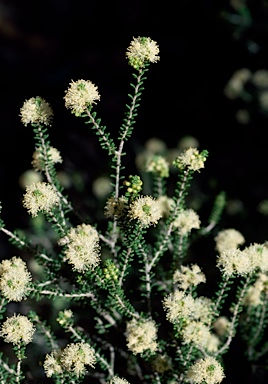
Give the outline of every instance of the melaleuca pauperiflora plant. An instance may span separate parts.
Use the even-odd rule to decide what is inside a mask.
[[[50,144],[49,131],[53,118],[51,105],[39,96],[25,101],[20,111],[22,124],[32,127],[35,143],[32,164],[34,177],[25,187],[22,204],[29,214],[34,236],[27,232],[9,230],[1,218],[0,228],[16,248],[18,253],[0,262],[1,323],[0,334],[3,342],[11,347],[0,353],[0,382],[5,383],[48,382],[63,383],[199,383],[216,384],[225,380],[224,357],[239,329],[244,341],[246,356],[253,365],[265,357],[268,347],[263,337],[267,323],[268,251],[266,244],[253,244],[246,247],[243,235],[234,228],[220,229],[219,223],[225,204],[224,191],[215,197],[208,220],[201,219],[196,209],[189,205],[188,195],[195,175],[203,170],[209,153],[191,145],[176,153],[171,161],[164,143],[153,139],[137,160],[137,175],[128,174],[124,166],[125,144],[132,136],[150,65],[159,61],[159,48],[156,42],[146,37],[133,38],[126,55],[133,77],[125,115],[116,137],[112,137],[93,108],[100,98],[97,86],[88,80],[71,81],[64,97],[65,105],[74,115],[83,119],[86,125],[99,140],[100,151],[105,151],[110,159],[109,195],[103,205],[102,216],[106,227],[85,220],[67,196],[57,170],[58,164],[63,162],[60,152]],[[199,286],[206,283],[206,271],[189,259],[189,247],[202,236],[213,236],[215,241],[215,258],[213,262],[220,278],[216,290],[208,298],[199,294]],[[170,172],[177,181],[169,188]],[[198,257],[206,257],[200,248]],[[50,309],[44,312],[43,305]]]

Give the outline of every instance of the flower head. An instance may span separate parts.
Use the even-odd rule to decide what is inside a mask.
[[[85,365],[90,365],[88,366],[94,367],[96,360],[94,349],[88,344],[83,342],[78,343],[72,343],[67,345],[63,350],[59,350],[53,351],[49,354],[47,354],[44,363],[44,369],[47,377],[50,377],[55,374],[59,374],[65,371],[69,372],[73,372],[78,378],[85,373]]]
[[[249,259],[252,265],[252,268],[258,269],[262,272],[264,273],[268,272],[268,248],[266,243],[262,244],[254,243],[244,249],[243,252]]]
[[[187,343],[192,343],[198,346],[207,348],[206,347],[211,337],[210,331],[208,326],[206,325],[201,321],[191,321],[184,326],[181,331],[182,338],[184,343],[189,344]]]
[[[230,228],[231,229],[226,229],[219,232],[215,238],[216,244],[216,248],[218,252],[221,252],[231,248],[236,248],[240,245],[244,244],[245,240],[242,234],[238,231],[234,229]]]
[[[259,268],[267,268],[268,264],[268,252],[262,250],[266,249],[262,246],[256,244],[247,248],[242,251],[238,249],[232,248],[228,249],[225,251],[221,252],[217,259],[217,265],[225,276],[230,277],[236,275],[244,275],[249,274],[253,272]]]
[[[150,350],[151,352],[155,352],[157,348],[157,344],[156,340],[157,336],[157,330],[155,322],[152,320],[143,320],[139,321],[133,318],[127,325],[126,334],[128,343],[127,346],[134,354],[142,353],[146,350]]]
[[[192,229],[199,229],[200,227],[200,222],[198,214],[192,209],[187,209],[180,212],[177,217],[174,221],[173,223],[173,227],[177,227],[180,234],[182,235],[186,235],[191,232]]]
[[[220,365],[214,357],[209,356],[199,360],[190,367],[187,372],[187,377],[192,383],[197,384],[207,383],[208,384],[217,384],[221,383],[224,377],[225,377],[222,366]]]
[[[140,197],[133,201],[130,206],[128,214],[131,219],[135,219],[138,220],[143,227],[148,227],[148,226],[156,224],[162,216],[162,213],[161,206],[157,200],[150,196],[143,196],[145,197]]]
[[[204,168],[204,163],[208,154],[209,153],[205,150],[204,150],[200,153],[198,149],[194,148],[188,148],[173,161],[173,165],[178,168],[181,169],[186,169],[186,168],[193,171],[198,171],[202,168]]]
[[[85,365],[90,365],[88,366],[94,367],[96,360],[94,349],[84,342],[78,343],[72,343],[67,345],[62,352],[60,359],[63,369],[69,372],[74,372],[76,375],[78,377],[85,373]]]
[[[31,321],[25,316],[19,314],[8,318],[3,324],[0,332],[0,336],[3,337],[5,342],[14,344],[15,345],[22,343],[27,344],[31,342],[35,328]]]
[[[23,197],[23,205],[33,217],[37,216],[40,211],[48,214],[51,212],[52,208],[59,204],[59,199],[57,194],[51,185],[45,182],[40,182],[36,183],[33,183],[27,186],[26,187],[26,192]]]
[[[50,377],[55,374],[60,374],[64,371],[63,370],[60,360],[60,358],[62,351],[60,350],[56,350],[58,351],[53,351],[49,354],[46,355],[43,366],[47,377]]]
[[[71,228],[65,238],[65,242],[67,243],[65,252],[65,258],[73,267],[73,269],[82,272],[90,268],[94,268],[99,263],[100,259],[99,252],[100,252],[99,239],[98,233],[96,229],[90,225],[85,224],[81,224],[75,228]]]
[[[206,278],[203,272],[202,273],[200,267],[196,264],[195,264],[190,267],[181,265],[180,270],[176,270],[173,276],[173,282],[178,285],[179,288],[183,290],[187,290],[188,288],[192,286],[194,287],[203,282],[204,283],[206,282]]]
[[[44,156],[41,152],[41,148],[39,148],[33,153],[33,157],[32,164],[33,168],[38,171],[43,171],[45,168],[45,160]],[[48,155],[49,159],[50,162],[54,164],[58,163],[62,163],[62,158],[59,151],[55,148],[53,147],[49,147],[47,155]]]
[[[63,311],[60,311],[58,316],[57,320],[60,325],[64,327],[65,326],[69,326],[67,325],[73,324],[73,314],[72,310],[68,309],[67,311],[67,309]]]
[[[0,265],[0,290],[3,296],[7,298],[10,301],[20,301],[26,297],[29,291],[29,284],[31,280],[31,275],[27,268],[26,264],[21,258],[13,256],[11,260],[3,260]]]
[[[167,318],[170,322],[175,323],[179,322],[181,318],[182,319],[186,320],[190,317],[195,305],[194,300],[194,298],[190,295],[186,295],[183,291],[176,290],[176,291],[171,293],[166,297],[163,300],[163,306],[164,308],[167,312]]]
[[[150,62],[154,63],[160,59],[158,55],[159,53],[159,48],[156,42],[151,39],[152,38],[146,37],[138,37],[139,38],[133,38],[130,45],[127,49],[126,55],[130,65],[135,69],[139,69],[143,67],[145,63],[149,63]]]
[[[98,89],[91,81],[79,80],[75,82],[73,81],[71,82],[64,98],[65,100],[65,105],[67,109],[71,109],[71,112],[75,114],[76,116],[80,116],[83,112],[85,112],[89,106],[96,103],[96,101],[100,100],[100,96],[98,92]]]
[[[37,96],[25,101],[23,105],[20,110],[20,115],[22,123],[26,126],[28,124],[38,124],[51,125],[51,123],[53,116],[53,112],[51,108],[49,103],[48,103],[43,99],[41,97]]]

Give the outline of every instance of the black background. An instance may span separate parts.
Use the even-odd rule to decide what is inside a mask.
[[[225,98],[223,88],[235,70],[245,67],[253,71],[267,68],[267,20],[268,10],[266,1],[247,1],[252,23],[244,27],[239,18],[235,25],[230,18],[239,14],[227,1],[182,1],[160,3],[115,1],[111,2],[58,0],[42,2],[36,1],[1,1],[0,5],[0,127],[1,131],[0,152],[0,197],[4,205],[11,204],[19,210],[19,196],[18,178],[21,173],[30,167],[33,145],[31,128],[22,126],[18,114],[24,100],[38,95],[46,99],[53,108],[55,116],[53,126],[50,130],[51,144],[60,150],[64,158],[94,177],[98,168],[104,167],[95,138],[85,129],[81,120],[74,117],[64,107],[63,95],[71,80],[88,79],[98,86],[102,101],[95,107],[104,124],[115,135],[123,117],[132,74],[125,58],[125,52],[133,36],[149,36],[159,44],[161,61],[151,66],[132,144],[142,143],[153,135],[164,139],[169,147],[174,147],[183,135],[193,135],[199,140],[201,149],[208,149],[210,156],[202,176],[204,192],[213,194],[225,189],[229,199],[240,199],[245,207],[240,221],[235,217],[233,225],[240,225],[249,242],[255,241],[262,242],[266,239],[266,219],[257,212],[257,204],[268,196],[267,179],[267,116],[257,111],[248,125],[241,125],[235,120],[236,102]],[[6,220],[13,221],[9,213]]]

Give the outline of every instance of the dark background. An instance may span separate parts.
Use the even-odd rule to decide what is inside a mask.
[[[99,146],[93,134],[85,127],[82,119],[75,118],[64,106],[64,93],[71,80],[88,79],[98,86],[101,97],[96,109],[103,122],[115,137],[123,117],[132,71],[125,58],[125,52],[133,36],[148,36],[159,43],[161,59],[159,63],[151,65],[134,136],[129,146],[130,156],[127,161],[134,162],[135,146],[139,146],[152,136],[162,138],[171,149],[185,135],[192,135],[198,139],[201,149],[208,149],[209,155],[205,169],[199,177],[200,188],[211,202],[216,194],[222,190],[226,191],[230,206],[239,202],[241,208],[225,211],[222,226],[236,228],[244,234],[248,243],[267,241],[267,217],[257,211],[258,204],[268,197],[267,170],[268,166],[267,149],[267,112],[262,110],[254,98],[249,104],[241,100],[230,100],[224,94],[224,88],[233,73],[239,68],[248,68],[253,72],[259,69],[268,69],[268,1],[238,1],[187,0],[152,2],[138,0],[134,2],[116,1],[48,0],[44,1],[18,0],[0,0],[0,8],[0,196],[3,206],[3,215],[8,225],[12,228],[25,224],[25,213],[21,207],[21,196],[23,192],[19,186],[18,179],[22,172],[29,168],[34,147],[31,128],[22,126],[18,115],[24,100],[37,95],[47,100],[52,106],[55,116],[53,126],[50,130],[51,144],[60,150],[68,169],[79,168],[89,183],[105,169],[106,157],[100,155]],[[247,109],[251,117],[247,124],[240,124],[235,117],[239,108]]]
[[[267,68],[268,10],[267,1],[247,1],[243,7],[243,1],[182,0],[162,3],[116,1],[110,2],[73,0],[22,1],[0,0],[0,127],[1,131],[0,150],[0,198],[5,206],[12,204],[14,215],[18,216],[21,191],[18,185],[18,176],[30,167],[33,145],[31,128],[22,126],[18,114],[24,100],[39,95],[48,101],[53,108],[55,116],[53,126],[50,130],[51,144],[60,150],[66,163],[73,164],[93,178],[98,170],[105,167],[103,156],[99,156],[99,148],[95,138],[83,125],[83,121],[74,117],[64,106],[63,95],[71,80],[88,79],[98,86],[102,98],[96,109],[103,122],[115,135],[122,120],[132,72],[125,59],[125,52],[133,36],[149,36],[159,44],[161,61],[151,66],[132,144],[142,143],[153,135],[164,139],[169,147],[174,147],[183,135],[193,135],[199,140],[201,149],[207,149],[210,154],[202,180],[204,193],[213,195],[224,189],[231,201],[239,199],[244,207],[225,224],[240,227],[249,242],[266,240],[266,218],[257,211],[257,204],[268,196],[267,179],[267,115],[253,103],[245,106],[224,96],[223,89],[235,70],[248,67],[251,71]],[[241,106],[251,110],[251,121],[247,124],[239,124],[234,115]],[[13,218],[4,209],[3,213],[11,223]]]

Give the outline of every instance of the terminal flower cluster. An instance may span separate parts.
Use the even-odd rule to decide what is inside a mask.
[[[65,97],[64,96],[65,101],[65,105],[67,109],[71,109],[71,112],[77,116],[81,116],[81,114],[85,112],[91,105],[96,103],[96,101],[100,100],[100,97],[97,86],[95,86],[91,81],[81,80],[83,79],[77,81],[73,81],[69,84],[69,88],[67,89]]]
[[[146,227],[156,224],[162,216],[161,206],[157,200],[150,196],[144,196],[138,198],[131,203],[128,214],[131,219],[138,220],[141,226]]]
[[[219,231],[219,232],[215,238],[216,245],[216,249],[219,253],[220,252],[227,250],[225,249],[238,248],[239,245],[243,245],[245,241],[245,239],[243,235],[238,231],[232,228],[228,229],[227,229]]]
[[[173,275],[173,281],[180,289],[185,290],[186,290],[191,287],[196,287],[198,284],[206,282],[206,278],[200,267],[196,264],[195,264],[190,267],[181,265],[180,270],[176,270]]]
[[[126,55],[130,65],[136,69],[142,68],[145,64],[150,62],[154,63],[159,60],[159,48],[157,43],[150,38],[146,37],[133,38],[130,45],[127,49]]]
[[[19,257],[14,256],[9,260],[3,260],[0,264],[0,290],[3,296],[10,301],[20,301],[24,299],[28,294],[30,290],[29,284],[30,284],[32,277],[29,271],[25,262]]]
[[[32,341],[33,335],[35,331],[35,328],[31,321],[25,316],[19,314],[8,318],[2,325],[0,333],[0,336],[3,337],[5,342],[14,344],[15,345],[21,344],[21,343],[26,345]]]
[[[20,115],[22,123],[26,126],[29,124],[38,124],[51,125],[51,124],[53,117],[53,112],[51,107],[49,103],[47,102],[42,98],[38,96],[25,101],[20,111]]]
[[[192,383],[197,384],[207,383],[208,384],[217,384],[221,383],[225,376],[222,367],[214,357],[209,356],[202,359],[200,359],[190,367],[187,373],[187,377]]]
[[[68,263],[72,265],[74,270],[82,272],[90,268],[95,268],[99,264],[100,260],[99,252],[100,254],[99,238],[97,230],[89,224],[81,224],[74,228],[71,228],[65,237],[59,241],[60,246],[66,242],[66,247],[64,251],[65,255],[65,259]]]
[[[78,343],[72,343],[67,345],[63,350],[59,350],[53,351],[49,354],[47,354],[44,363],[44,369],[47,377],[50,377],[56,374],[60,374],[64,372],[72,372],[78,377],[85,374],[86,370],[85,366],[87,365],[94,368],[96,361],[95,353],[93,348],[89,344],[82,342]]]
[[[155,352],[157,348],[157,330],[155,322],[152,320],[139,320],[133,319],[127,323],[126,333],[127,341],[127,347],[135,354],[140,354],[147,350],[152,351],[150,352]]]
[[[27,209],[28,213],[32,215],[32,217],[36,217],[39,212],[50,214],[53,208],[59,204],[59,198],[54,188],[49,184],[45,182],[37,182],[26,186],[26,192],[23,197],[23,206]]]
[[[186,209],[178,213],[176,218],[173,222],[173,227],[178,228],[178,232],[182,235],[186,235],[190,233],[192,229],[199,229],[200,227],[200,220],[198,214],[192,209]]]
[[[201,153],[195,148],[188,148],[173,161],[173,165],[179,169],[183,170],[184,169],[188,169],[194,171],[198,171],[203,168],[204,168],[204,164],[206,160],[207,155],[207,151],[202,151]]]

